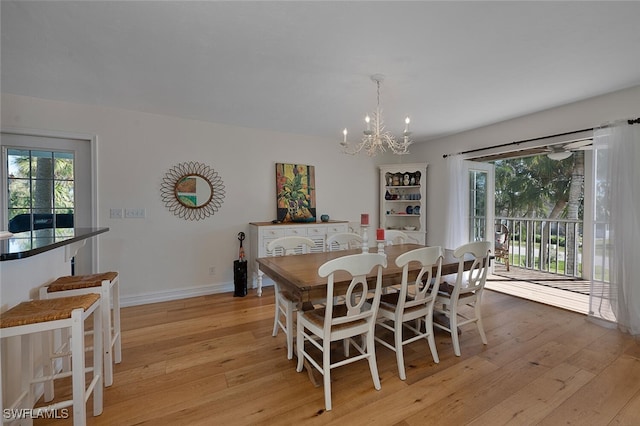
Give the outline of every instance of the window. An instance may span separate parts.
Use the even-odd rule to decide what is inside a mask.
[[[9,230],[11,220],[11,228],[18,230],[34,230],[39,242],[43,242],[48,237],[73,235],[76,229],[93,227],[97,225],[96,200],[96,177],[94,167],[95,162],[94,158],[96,139],[91,135],[61,132],[12,129],[6,129],[1,132],[0,185],[3,193],[0,199],[0,229]],[[97,243],[95,238],[76,253],[74,260],[75,271],[79,274],[89,274],[98,269],[96,253]],[[27,235],[12,231],[15,235],[12,240],[14,244],[27,239]]]
[[[8,197],[8,231],[15,233],[33,230],[54,228],[58,234],[69,232],[74,226],[75,203],[74,152],[37,150],[14,148],[7,148],[6,164]]]

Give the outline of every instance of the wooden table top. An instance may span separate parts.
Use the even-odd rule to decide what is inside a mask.
[[[256,259],[260,270],[287,290],[302,303],[318,300],[326,297],[326,290],[327,278],[323,278],[318,275],[318,268],[327,261],[343,256],[363,253],[360,249],[347,250],[286,256],[266,257]],[[387,267],[383,269],[383,286],[399,284],[401,279],[402,268],[396,266],[395,261],[398,256],[404,253],[424,246],[417,244],[398,244],[384,247],[387,255]],[[453,250],[444,250],[444,256],[442,270],[442,275],[455,274],[458,268],[458,260],[453,255]],[[334,282],[338,291],[341,286],[347,286],[351,280],[351,276],[347,272],[339,271],[335,274]],[[473,259],[470,255],[465,261],[465,269],[471,268]],[[414,280],[419,270],[416,263],[411,263],[414,265],[413,274]],[[375,268],[370,275],[371,279],[375,280],[376,275]],[[377,248],[370,248],[370,252],[376,252]]]

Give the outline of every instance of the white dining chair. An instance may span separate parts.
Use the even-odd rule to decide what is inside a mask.
[[[275,315],[272,336],[276,337],[280,328],[285,333],[287,345],[287,355],[288,359],[293,359],[293,353],[294,323],[293,318],[295,310],[295,304],[291,295],[280,287],[277,281],[274,281],[275,293]],[[303,254],[307,253],[315,247],[315,242],[307,237],[295,236],[286,236],[270,241],[267,245],[267,252],[270,256]]]
[[[433,331],[433,310],[441,275],[443,252],[440,246],[415,249],[401,255],[396,260],[396,265],[403,268],[401,285],[398,292],[382,295],[378,313],[378,326],[393,332],[393,343],[388,343],[384,338],[376,336],[376,341],[395,352],[400,380],[406,380],[403,351],[403,346],[424,338],[428,343],[434,362],[439,362]],[[414,282],[409,283],[409,264],[416,261],[421,268]],[[405,328],[411,333],[405,340],[403,334]],[[425,332],[421,331],[421,320],[425,321]],[[436,271],[434,275],[433,271],[434,267]]]
[[[398,230],[385,230],[385,245],[389,246],[397,244],[403,244],[409,242],[409,236],[405,232]],[[395,285],[383,287],[383,294],[387,294],[397,292],[400,284],[393,284]]]
[[[362,253],[340,257],[324,263],[318,270],[320,277],[328,277],[326,306],[308,311],[299,311],[297,318],[297,352],[298,356],[297,371],[302,372],[305,360],[323,375],[325,406],[327,411],[332,410],[331,387],[331,369],[362,360],[367,359],[375,389],[381,389],[376,361],[374,333],[377,313],[381,295],[382,275],[382,268],[387,266],[386,255],[376,253]],[[334,305],[333,300],[335,295],[334,274],[339,271],[346,271],[353,277],[345,293],[344,304]],[[346,340],[357,349],[358,353],[332,364],[330,349],[332,342]],[[322,352],[322,361],[317,361],[305,348],[305,342]],[[375,268],[377,276],[373,290],[367,280],[367,275]],[[365,337],[360,345],[354,340],[357,335]],[[365,295],[373,292],[373,298],[368,300]]]
[[[434,312],[442,314],[447,318],[449,324],[443,324],[438,321],[434,321],[434,326],[451,333],[455,356],[461,356],[458,332],[458,327],[471,323],[476,323],[483,344],[487,345],[487,340],[482,323],[481,310],[481,301],[489,266],[491,242],[487,241],[479,241],[463,244],[454,250],[454,257],[459,259],[456,281],[453,285],[446,282],[441,283],[435,303]],[[473,258],[473,263],[471,268],[468,272],[464,272],[465,254],[471,254]],[[471,307],[471,312],[467,308],[463,313],[460,309],[466,306]]]
[[[326,242],[327,251],[333,251],[351,249],[356,248],[360,248],[364,239],[359,234],[350,232],[339,233],[333,234],[327,237]]]
[[[352,232],[343,232],[330,235],[327,239],[326,242],[327,251],[331,252],[357,248],[361,248],[363,243],[363,237],[356,233]],[[334,303],[339,303],[343,302],[343,298],[341,296],[337,296],[334,301]],[[348,355],[348,346],[345,350]]]
[[[397,230],[385,230],[385,237],[386,245],[403,244],[409,241],[408,235],[404,232]]]

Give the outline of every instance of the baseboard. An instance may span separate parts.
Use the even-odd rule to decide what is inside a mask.
[[[130,296],[120,296],[120,303],[121,307],[134,306],[182,299],[201,296],[205,295],[232,292],[234,291],[234,283],[218,283],[218,284],[180,289],[159,291],[140,295]]]

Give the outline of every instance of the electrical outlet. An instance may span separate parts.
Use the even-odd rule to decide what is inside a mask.
[[[123,209],[121,208],[111,208],[110,211],[110,218],[113,219],[122,219],[123,217]]]
[[[127,218],[145,218],[146,216],[146,209],[142,208],[128,208],[124,209],[124,217]]]
[[[216,274],[216,270],[215,266],[211,266],[210,268],[209,266],[209,275],[211,276],[215,276]]]

